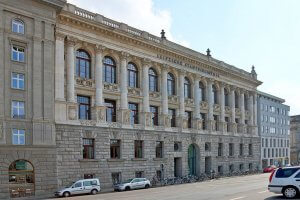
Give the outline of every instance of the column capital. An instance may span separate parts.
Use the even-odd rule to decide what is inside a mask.
[[[213,84],[215,80],[211,78],[206,78],[207,84]]]
[[[180,75],[185,76],[186,75],[186,71],[182,69],[181,69],[179,70],[178,70]]]
[[[237,91],[238,88],[236,86],[232,85],[229,86],[231,92],[232,91]]]
[[[142,58],[142,64],[145,65],[149,66],[151,64],[151,60],[148,58]]]
[[[167,71],[168,72],[170,68],[170,66],[166,64],[162,64],[161,67],[162,71]]]
[[[127,61],[129,59],[130,55],[129,53],[122,51],[120,53],[119,51],[119,55],[121,59],[122,60],[126,60]]]
[[[102,45],[97,44],[95,45],[94,46],[95,52],[98,53],[103,53],[106,48],[106,47]]]
[[[219,82],[220,89],[221,88],[226,88],[227,86],[228,85],[224,82]]]
[[[64,38],[65,40],[66,35],[62,33],[56,32],[55,35],[56,40],[64,41]]]
[[[192,77],[193,77],[195,82],[198,81],[199,82],[201,78],[198,74],[193,74]]]
[[[67,45],[70,46],[75,46],[75,45],[78,40],[74,37],[70,36],[67,36]]]

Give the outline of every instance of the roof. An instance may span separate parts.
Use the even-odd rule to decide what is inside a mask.
[[[281,102],[279,103],[284,103],[285,101],[286,100],[275,96],[261,91],[257,91],[257,94],[261,96],[275,100]]]

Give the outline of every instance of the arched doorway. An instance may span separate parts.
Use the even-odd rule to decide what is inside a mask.
[[[199,163],[198,165],[199,157],[199,149],[195,144],[191,144],[190,146],[189,144],[188,151],[188,161],[189,175],[198,175],[199,169]]]
[[[33,196],[34,194],[35,189],[34,184],[34,170],[33,165],[29,162],[25,160],[15,160],[9,167],[9,189],[11,198],[20,197]]]

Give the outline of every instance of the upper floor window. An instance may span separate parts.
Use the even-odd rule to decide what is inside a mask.
[[[225,106],[229,106],[229,93],[227,89],[225,87],[224,91],[225,105]]]
[[[129,104],[130,114],[130,123],[133,124],[138,124],[138,104],[134,103],[129,103],[128,106]]]
[[[171,117],[171,127],[176,127],[176,110],[174,109],[168,109],[168,112]]]
[[[167,79],[167,89],[168,95],[175,95],[175,79],[173,74],[169,73],[168,72]]]
[[[105,100],[106,108],[107,106],[106,111],[106,121],[109,122],[116,122],[116,102],[112,100]]]
[[[199,90],[200,96],[200,101],[205,101],[205,88],[203,83],[201,82],[199,82],[199,88],[200,92]]]
[[[143,158],[143,141],[141,140],[135,140],[134,143],[135,157],[136,158]]]
[[[11,58],[13,61],[24,62],[25,60],[25,55],[24,57],[25,51],[26,50],[22,47],[12,46]]]
[[[24,22],[18,19],[14,19],[12,22],[12,32],[22,34],[24,34]]]
[[[156,141],[156,158],[163,158],[163,142],[161,141]]]
[[[111,158],[116,159],[120,159],[121,155],[120,157],[120,140],[112,139],[110,141],[110,150]]]
[[[218,143],[218,156],[223,156],[223,143]]]
[[[213,95],[212,93],[213,97],[213,100],[214,104],[218,104],[218,94],[217,89],[215,85],[214,86],[213,84],[212,89]]]
[[[78,108],[78,119],[83,120],[89,120],[91,119],[90,114],[90,98],[85,96],[77,96]]]
[[[85,51],[80,49],[76,51],[76,74],[78,77],[85,78],[89,79],[91,76],[90,77],[91,69],[91,62],[90,55]]]
[[[237,92],[235,90],[234,94],[235,98],[235,108],[239,108],[239,96]]]
[[[25,145],[25,130],[16,129],[12,129],[12,144],[17,145]]]
[[[150,68],[149,71],[149,91],[154,92],[158,91],[158,77],[156,71],[152,68]]]
[[[116,81],[116,64],[114,60],[110,57],[106,56],[105,58],[104,56],[103,65],[103,80],[108,83],[114,83],[115,85]]]
[[[191,98],[191,85],[190,80],[186,77],[185,76],[184,83],[184,97],[187,98]]]
[[[22,101],[12,101],[12,118],[25,118],[25,103]]]
[[[94,159],[94,139],[83,138],[83,158],[86,159]]]
[[[192,112],[190,111],[185,111],[185,114],[187,118],[187,128],[192,128]]]
[[[150,106],[150,111],[152,114],[152,123],[154,126],[158,126],[158,107],[154,106]]]
[[[15,89],[24,89],[24,74],[18,73],[12,73],[11,76],[11,87]]]
[[[137,88],[138,86],[138,71],[136,65],[133,63],[128,63],[128,86],[130,87]]]

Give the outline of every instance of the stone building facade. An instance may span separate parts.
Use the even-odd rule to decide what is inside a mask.
[[[206,55],[194,51],[167,40],[163,31],[159,37],[77,7],[62,0],[47,0],[17,1],[0,0],[0,9],[1,20],[0,27],[0,48],[7,54],[0,54],[2,62],[0,77],[1,104],[0,111],[1,128],[0,141],[0,198],[50,194],[59,187],[66,186],[79,178],[98,177],[103,188],[108,188],[115,182],[134,177],[144,176],[150,179],[155,176],[164,177],[183,176],[189,174],[198,175],[213,170],[219,173],[241,170],[251,170],[259,167],[260,159],[260,140],[257,128],[257,87],[260,83],[253,67],[250,73],[213,58],[208,50]]]
[[[296,116],[291,116],[290,127],[290,139],[291,143],[290,152],[290,161],[292,165],[298,164],[299,166],[300,160],[300,115],[294,115]]]
[[[262,168],[266,167],[270,165],[282,166],[290,164],[290,119],[289,115],[290,107],[284,104],[285,100],[263,92],[259,91],[258,94],[258,131],[261,138],[261,156]]]

